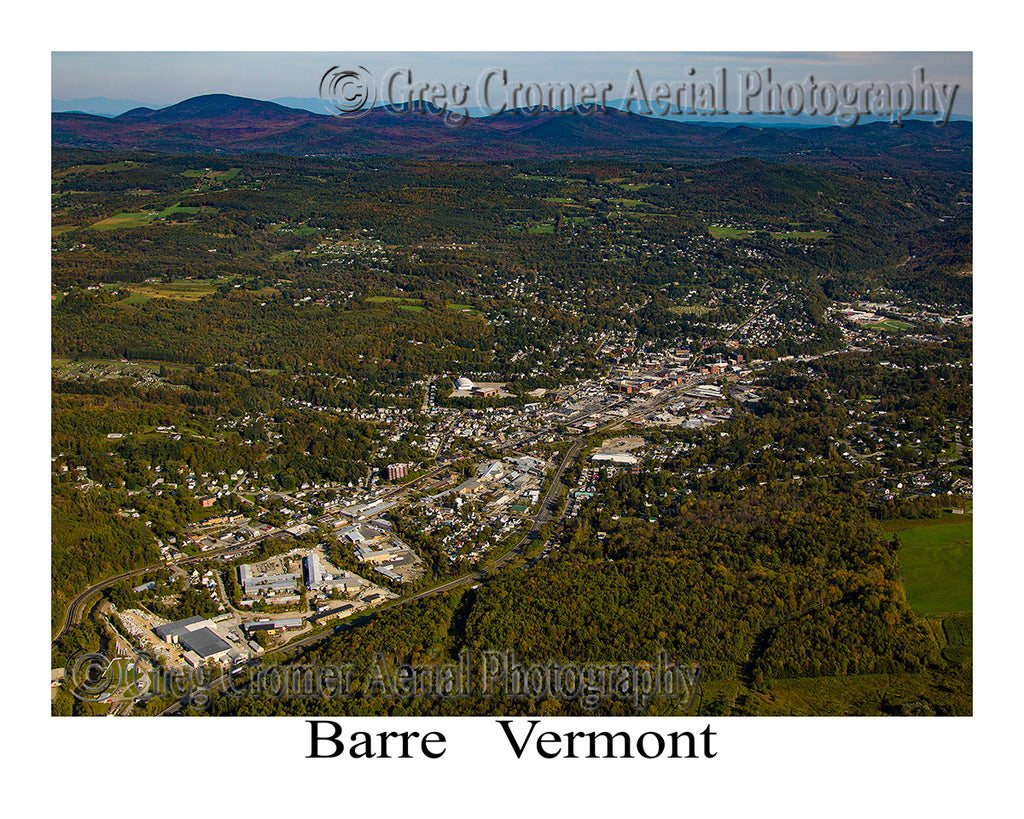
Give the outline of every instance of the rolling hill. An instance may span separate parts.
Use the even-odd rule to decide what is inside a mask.
[[[342,157],[365,156],[400,156],[436,159],[496,160],[570,158],[611,158],[706,162],[743,157],[862,172],[909,170],[970,173],[972,162],[972,123],[952,121],[943,127],[907,120],[901,128],[881,122],[850,127],[756,128],[744,125],[711,127],[637,115],[615,110],[587,115],[572,111],[543,111],[533,117],[517,112],[468,120],[462,127],[451,127],[432,110],[408,109],[399,114],[379,108],[358,119],[346,119],[220,93],[192,98],[163,109],[137,108],[112,118],[78,113],[53,113],[51,119],[51,146],[95,150],[137,150],[179,153],[213,153],[240,154],[257,152]]]

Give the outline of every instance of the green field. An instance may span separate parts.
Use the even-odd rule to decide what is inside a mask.
[[[216,208],[185,206],[177,203],[160,211],[130,212],[120,213],[92,224],[89,229],[104,230],[139,227],[150,223],[157,219],[172,217],[181,214],[189,216],[194,216],[200,213],[216,213]]]
[[[879,329],[890,332],[905,331],[913,328],[913,325],[908,323],[893,319],[886,319],[869,326],[874,329]]]
[[[84,174],[114,172],[140,166],[144,163],[129,161],[119,161],[103,164],[87,164],[75,166],[62,171],[54,172],[53,177],[55,179],[74,174]]]
[[[286,223],[272,226],[273,229],[279,232],[284,232],[293,234],[297,236],[303,236],[321,233],[321,229],[309,226],[305,224],[292,225]]]
[[[179,204],[169,207],[157,214],[157,218],[165,218],[179,214],[194,215],[198,214],[202,210],[198,207],[184,207]]]
[[[409,299],[397,297],[385,296],[373,296],[366,299],[367,302],[376,303],[395,303],[399,309],[414,312],[422,312],[426,309],[423,305],[423,300],[414,298]]]
[[[232,168],[225,171],[215,171],[202,169],[196,170],[185,170],[181,175],[187,177],[204,179],[210,181],[217,181],[224,182],[229,181],[237,176],[240,172],[241,168]]]
[[[829,231],[775,231],[770,234],[773,239],[807,240],[824,239],[830,236]],[[715,238],[728,238],[739,239],[748,238],[754,235],[754,231],[729,227],[710,226],[707,231]]]
[[[972,587],[973,573],[972,521],[960,519],[956,522],[943,525],[930,525],[904,529],[899,535],[903,545],[898,555],[909,601],[916,613],[938,615],[973,611]]]
[[[831,234],[827,231],[788,231],[784,232],[772,232],[772,237],[776,239],[793,239],[802,240],[821,239],[828,238]]]
[[[945,510],[936,518],[918,518],[914,519],[902,518],[880,521],[879,525],[883,534],[889,535],[902,532],[909,529],[913,529],[937,526],[944,526],[959,523],[970,524],[973,520],[971,512],[971,501],[964,501],[966,515],[953,515],[950,510]]]
[[[715,238],[746,238],[752,235],[754,231],[738,229],[729,227],[722,227],[710,226],[707,231]]]
[[[545,225],[536,225],[528,228],[528,232],[533,235],[546,234],[550,234],[554,233],[554,226],[549,224]]]
[[[99,221],[91,225],[89,229],[100,230],[106,230],[122,228],[129,228],[138,227],[149,223],[157,216],[156,212],[137,212],[135,213],[121,213]]]
[[[388,296],[372,296],[366,298],[366,301],[372,303],[397,303],[398,308],[416,311],[420,311],[424,310],[422,299],[414,298],[407,298]]]
[[[946,618],[942,624],[943,630],[948,644],[943,649],[943,656],[949,661],[960,664],[968,662],[972,659],[973,649],[973,614],[964,614]]]
[[[128,304],[138,304],[157,298],[196,301],[215,292],[218,286],[224,283],[224,280],[214,279],[198,279],[196,280],[179,280],[167,283],[161,282],[154,282],[128,286],[132,294],[124,302]]]
[[[371,296],[366,298],[366,301],[372,303],[396,303],[397,308],[414,312],[421,312],[427,310],[423,303],[423,299],[413,298],[406,298],[391,296]],[[471,315],[482,316],[483,314],[472,305],[464,304],[448,303],[446,307],[450,310],[465,312]]]

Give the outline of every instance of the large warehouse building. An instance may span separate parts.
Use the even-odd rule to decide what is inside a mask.
[[[322,574],[319,562],[318,557],[315,553],[311,553],[304,558],[305,570],[307,577],[307,584],[308,588],[313,589],[319,587],[322,581]]]
[[[153,628],[154,633],[166,642],[180,645],[186,651],[186,659],[195,665],[195,660],[202,662],[209,660],[219,661],[225,657],[231,648],[230,644],[219,636],[215,630],[215,623],[198,615]],[[189,657],[190,652],[194,657]]]
[[[290,573],[275,575],[253,574],[251,565],[244,564],[239,567],[239,578],[244,591],[248,595],[271,592],[289,591],[294,589],[298,578],[296,574]]]

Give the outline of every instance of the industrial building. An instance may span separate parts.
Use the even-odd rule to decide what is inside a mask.
[[[513,459],[512,460],[519,470],[537,475],[542,475],[546,466],[545,462],[537,458],[529,456],[521,456]]]
[[[197,658],[200,663],[209,660],[219,661],[226,656],[231,647],[215,630],[215,626],[212,621],[197,615],[153,628],[155,634],[166,642],[180,645],[185,651],[185,659],[195,666]]]
[[[280,629],[286,629],[301,628],[303,624],[302,618],[287,618],[289,619],[271,620],[260,620],[241,624],[248,635],[259,631],[266,631]]]
[[[638,459],[634,456],[628,453],[622,452],[598,452],[592,455],[591,460],[595,462],[605,461],[620,464],[635,465],[639,463]]]
[[[340,606],[329,609],[321,610],[309,619],[315,623],[324,622],[333,619],[345,617],[349,616],[355,610],[355,606],[349,602]]]
[[[239,568],[239,579],[244,591],[248,595],[271,592],[294,590],[299,576],[292,573],[277,575],[254,575],[251,566],[243,563]]]
[[[408,550],[407,546],[394,544],[380,545],[382,546],[366,545],[361,545],[356,547],[355,554],[357,559],[361,562],[377,563],[395,560]]]
[[[316,588],[322,583],[322,573],[318,557],[315,553],[311,553],[304,558],[304,565],[307,583],[307,587],[311,589]]]

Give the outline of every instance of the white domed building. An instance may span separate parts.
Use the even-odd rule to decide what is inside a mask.
[[[472,391],[475,386],[471,380],[465,377],[460,377],[455,383],[456,390]]]

